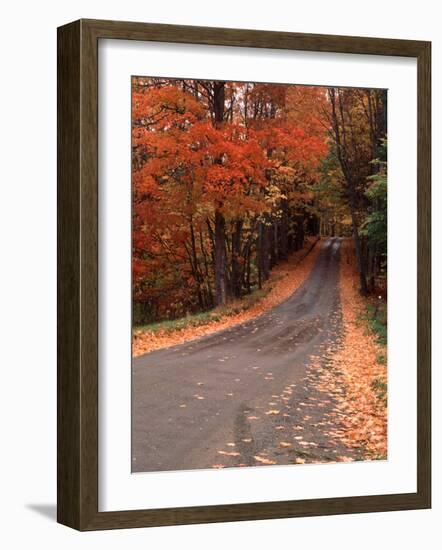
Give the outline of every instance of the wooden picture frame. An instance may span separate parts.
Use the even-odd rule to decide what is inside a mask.
[[[92,530],[307,516],[429,508],[431,504],[430,335],[430,230],[431,106],[431,46],[430,42],[325,35],[321,35],[92,20],[80,20],[58,28],[58,461],[58,522],[80,530]],[[418,248],[418,322],[417,439],[418,445],[416,493],[222,505],[106,512],[98,512],[98,190],[98,124],[98,43],[99,39],[115,39],[310,51],[411,57],[417,59],[418,75]]]

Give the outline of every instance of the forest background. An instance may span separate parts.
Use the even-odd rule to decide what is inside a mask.
[[[303,247],[310,236],[352,236],[361,294],[386,296],[387,254],[387,91],[376,89],[334,88],[273,84],[134,77],[132,83],[133,281],[133,303],[134,325],[139,326],[225,308],[231,301],[259,299],[272,268]]]

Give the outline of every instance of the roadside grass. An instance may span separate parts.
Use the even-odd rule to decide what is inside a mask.
[[[383,348],[377,355],[376,360],[379,365],[387,365],[387,307],[385,302],[379,302],[375,305],[371,304],[367,304],[365,313],[360,316],[367,324],[368,331],[375,335],[378,343]],[[374,379],[370,385],[378,401],[385,407],[387,407],[388,393],[387,383],[384,375]],[[385,459],[381,455],[378,459]]]
[[[375,335],[379,344],[386,348],[387,344],[387,307],[385,303],[380,303],[376,305],[370,304],[366,305],[366,311],[360,317],[367,323],[369,331]],[[385,364],[380,361],[380,364]]]
[[[382,402],[382,403],[386,408],[387,404],[387,384],[386,382],[383,378],[379,377],[372,381],[371,386],[378,400]]]
[[[134,335],[147,332],[154,333],[170,333],[186,329],[192,327],[197,327],[222,320],[222,318],[238,314],[248,309],[253,306],[261,300],[271,291],[272,287],[269,285],[264,288],[255,290],[250,294],[245,296],[240,300],[233,301],[225,306],[216,308],[209,311],[191,314],[181,318],[173,320],[167,320],[150,324],[134,325],[133,332]],[[276,282],[279,278],[274,278],[272,282]]]

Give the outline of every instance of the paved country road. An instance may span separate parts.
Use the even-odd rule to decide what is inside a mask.
[[[342,328],[338,286],[340,238],[332,238],[324,242],[311,273],[301,287],[281,304],[257,318],[184,344],[151,352],[133,360],[132,451],[132,468],[133,472],[177,470],[218,467],[255,466],[268,463],[287,464],[299,462],[335,461],[343,457],[358,458],[357,453],[346,448],[329,433],[340,429],[329,416],[335,405],[334,398],[316,389],[317,378],[311,357],[318,356],[325,367],[330,353],[339,346]]]

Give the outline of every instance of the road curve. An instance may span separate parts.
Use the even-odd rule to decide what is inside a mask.
[[[333,461],[340,455],[350,453],[330,437],[330,428],[337,429],[327,419],[335,404],[330,396],[324,396],[315,387],[311,356],[318,356],[327,361],[327,353],[339,346],[342,327],[338,284],[340,238],[332,238],[325,241],[309,276],[297,291],[277,307],[254,319],[185,344],[151,352],[133,360],[132,387],[132,471],[137,472],[259,465],[263,463],[289,464],[301,460],[306,462]],[[280,441],[285,440],[283,449]]]

